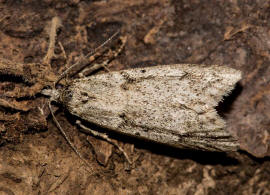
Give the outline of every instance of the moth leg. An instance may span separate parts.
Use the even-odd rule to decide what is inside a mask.
[[[98,132],[91,129],[85,126],[80,122],[82,121],[77,120],[76,123],[77,124],[88,133],[92,134],[94,136],[99,137],[105,140],[113,145],[118,148],[119,151],[121,151],[127,160],[129,164],[132,164],[132,162],[127,154],[122,147],[121,147],[117,144],[113,142],[113,140],[109,138],[107,134]]]
[[[108,68],[109,63],[119,55],[122,51],[123,50],[127,40],[127,38],[125,35],[124,37],[120,37],[121,43],[120,47],[117,50],[113,51],[111,50],[109,54],[108,55],[108,59],[104,60],[103,62],[98,64],[94,64],[90,67],[86,69],[79,73],[79,77],[85,77],[89,75],[95,71],[100,70],[98,69],[103,68],[109,72],[111,71]],[[96,56],[94,55],[93,55],[89,57],[90,61],[94,61],[95,58],[96,60]]]
[[[57,120],[52,109],[51,104],[51,100],[49,100],[49,103],[48,103],[50,111],[52,115],[52,117],[59,130],[60,130],[62,134],[68,143],[69,145],[73,150],[86,165],[90,168],[91,168],[91,172],[92,170],[92,169],[89,163],[83,158],[81,154],[73,144],[69,138],[68,137],[64,130],[63,130],[61,126]]]

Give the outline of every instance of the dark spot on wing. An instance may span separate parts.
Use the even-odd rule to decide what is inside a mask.
[[[123,71],[119,74],[121,74],[124,79],[125,79],[126,83],[132,83],[136,82],[136,79],[131,77],[127,72],[123,72]]]
[[[81,101],[83,103],[81,104],[86,104],[88,101],[88,99],[85,99]]]
[[[128,90],[129,88],[127,83],[123,83],[122,85],[121,83],[121,88],[124,90]]]
[[[119,117],[124,119],[126,115],[125,113],[121,113],[120,112]]]
[[[80,91],[82,92],[79,93],[83,96],[87,96],[89,95],[85,92]]]

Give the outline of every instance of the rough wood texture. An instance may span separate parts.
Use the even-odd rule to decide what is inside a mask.
[[[270,52],[269,38],[270,26],[269,1],[255,0],[251,1],[241,0],[200,1],[196,0],[97,0],[93,1],[71,0],[45,0],[41,1],[31,0],[10,1],[0,0],[0,58],[9,59],[12,71],[17,68],[19,75],[13,72],[9,77],[4,70],[0,72],[0,97],[7,93],[10,97],[4,100],[12,107],[0,107],[0,193],[13,194],[212,194],[270,194],[270,163],[269,159],[270,153],[270,76]],[[92,145],[97,140],[94,148],[86,141],[86,135],[80,132],[75,124],[74,116],[59,110],[56,117],[75,145],[92,166],[94,172],[88,173],[57,129],[48,115],[46,102],[48,98],[37,95],[32,97],[26,96],[17,98],[17,95],[27,95],[29,86],[36,93],[41,87],[33,87],[36,82],[43,86],[51,83],[54,79],[45,80],[41,76],[60,75],[65,67],[75,62],[82,53],[86,54],[121,29],[121,35],[127,36],[127,41],[123,52],[109,66],[109,70],[120,70],[147,65],[184,63],[191,64],[216,64],[228,66],[242,71],[242,79],[230,95],[216,108],[226,121],[228,131],[237,136],[242,146],[253,155],[243,152],[230,154],[185,151],[138,140],[123,136],[109,136],[115,139],[135,161],[134,168],[126,167],[124,158],[118,150],[110,151],[112,147],[106,147],[99,139],[89,139]],[[53,59],[51,68],[43,65],[39,67],[32,65],[41,63],[48,49],[48,35],[47,26],[55,16],[61,17],[63,27],[58,32],[56,43],[62,42],[67,58]],[[98,155],[110,160],[105,168],[95,161],[96,148],[102,148]],[[62,54],[58,43],[54,54]],[[99,58],[92,63],[104,62],[104,58]],[[26,76],[29,82],[25,83]]]

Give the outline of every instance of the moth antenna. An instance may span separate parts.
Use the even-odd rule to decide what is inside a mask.
[[[87,58],[91,56],[95,53],[96,53],[96,51],[103,47],[107,44],[113,39],[120,33],[120,30],[117,30],[114,34],[105,41],[100,45],[92,51],[86,55]]]
[[[85,58],[89,58],[91,56],[95,53],[98,52],[96,51],[103,47],[107,44],[119,34],[120,30],[117,31],[109,38],[96,48],[85,56]],[[71,71],[70,70],[79,65],[80,65],[80,61],[76,62],[76,63],[72,65],[63,72],[59,77],[55,83],[55,85],[67,74]]]
[[[58,128],[61,132],[64,137],[68,143],[69,145],[73,150],[79,157],[91,170],[92,171],[93,171],[89,163],[83,158],[81,154],[72,143],[70,139],[68,137],[66,133],[62,128],[55,116],[51,106],[51,102],[53,101],[49,100],[48,103],[49,108],[52,116],[53,120],[57,126]]]
[[[109,72],[112,72],[107,67],[111,60],[115,58],[121,53],[124,48],[125,45],[127,41],[127,37],[125,35],[124,37],[120,37],[121,43],[120,47],[115,51],[113,51],[112,56],[108,59],[104,61],[100,64],[94,64],[90,67],[88,67],[84,69],[78,74],[80,78],[84,77],[91,74],[92,73],[102,67]]]

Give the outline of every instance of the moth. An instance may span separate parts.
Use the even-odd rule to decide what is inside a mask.
[[[180,148],[210,151],[234,151],[238,149],[239,144],[235,138],[225,129],[226,123],[218,114],[215,108],[222,99],[229,94],[236,84],[241,78],[241,72],[237,70],[224,66],[211,65],[213,66],[186,64],[176,64],[174,65],[162,65],[151,67],[130,69],[99,74],[84,78],[75,79],[62,89],[51,89],[50,94],[53,100],[62,103],[70,113],[84,120],[106,129],[131,136],[169,145]],[[48,90],[44,93],[49,94]]]

